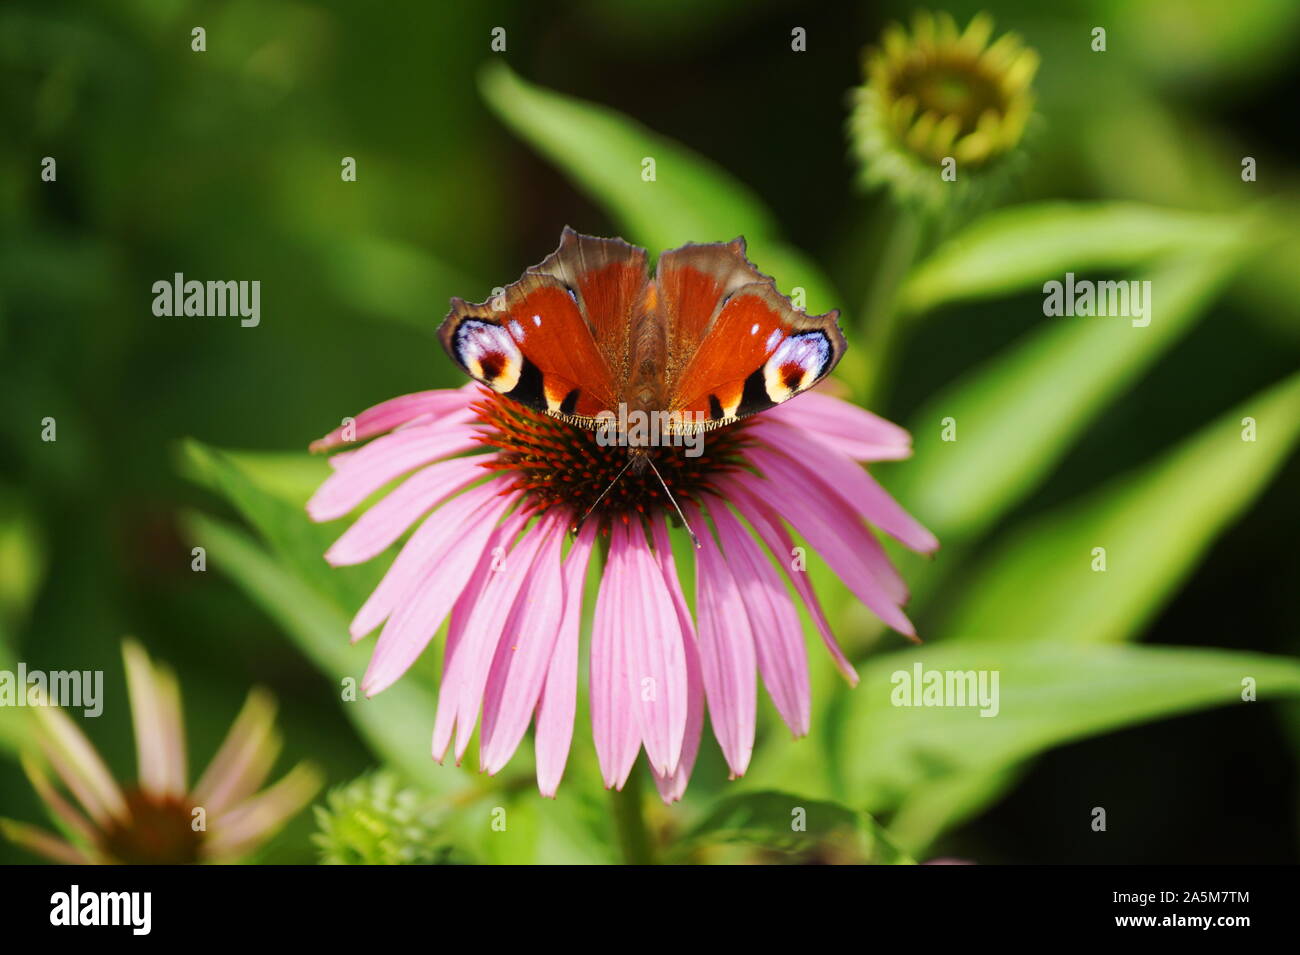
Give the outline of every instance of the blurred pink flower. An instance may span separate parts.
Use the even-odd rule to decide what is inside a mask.
[[[534,721],[538,785],[543,795],[554,796],[570,751],[579,681],[579,641],[584,583],[597,535],[609,535],[592,625],[589,683],[594,740],[605,785],[621,789],[643,746],[663,800],[680,800],[696,758],[705,710],[733,777],[748,768],[755,734],[757,672],[783,720],[797,737],[807,734],[812,706],[801,618],[772,558],[782,567],[842,673],[852,685],[858,679],[830,630],[791,534],[792,528],[881,620],[904,635],[915,636],[904,612],[907,590],[867,523],[920,552],[934,551],[938,541],[883,490],[858,462],[906,458],[911,452],[906,431],[844,401],[816,392],[709,434],[700,458],[660,448],[654,462],[701,540],[695,556],[695,616],[685,600],[669,538],[669,505],[653,469],[625,471],[627,449],[601,446],[594,435],[473,386],[424,392],[384,401],[312,445],[316,451],[373,438],[366,446],[332,456],[333,471],[306,506],[317,522],[342,518],[398,477],[411,475],[363,513],[324,555],[333,566],[358,564],[380,554],[423,518],[349,628],[355,642],[383,625],[362,685],[373,696],[400,678],[449,619],[431,752],[441,762],[450,748],[460,763],[482,713],[479,766],[491,775],[505,767]],[[569,531],[599,501],[568,544]]]
[[[43,754],[79,805],[75,806],[58,790],[31,754],[24,754],[21,761],[28,778],[66,838],[20,822],[0,819],[0,829],[10,840],[55,861],[73,864],[172,864],[237,861],[254,850],[308,803],[322,783],[318,771],[302,762],[274,785],[258,793],[279,753],[280,741],[274,726],[275,703],[267,692],[254,688],[206,772],[191,789],[186,783],[186,752],[179,687],[172,671],[152,663],[142,647],[127,639],[123,648],[137,753],[139,780],[137,787],[121,789],[88,739],[65,712],[34,697],[35,735]]]

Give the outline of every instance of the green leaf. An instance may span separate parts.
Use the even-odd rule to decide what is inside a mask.
[[[915,441],[915,458],[898,471],[895,491],[942,538],[975,537],[1046,476],[1092,419],[1187,332],[1204,312],[1237,259],[1222,253],[1187,255],[1138,278],[1151,280],[1153,307],[1149,326],[1136,327],[1125,317],[1044,317],[1045,327],[929,401],[909,424]],[[955,423],[956,440],[944,440],[945,418]]]
[[[412,325],[431,335],[446,313],[448,302],[453,295],[474,297],[476,288],[486,294],[490,286],[469,276],[424,250],[409,244],[373,235],[333,237],[319,249],[327,266],[323,272],[342,301],[362,312]]]
[[[803,853],[826,847],[838,854],[847,854],[854,861],[882,864],[912,864],[912,860],[894,846],[879,825],[869,815],[829,801],[809,799],[788,793],[768,790],[742,793],[722,799],[683,839],[683,847],[716,844],[745,844],[785,853]]]
[[[265,454],[223,451],[189,439],[180,446],[179,467],[187,477],[225,497],[256,530],[299,579],[330,600],[335,608],[351,610],[361,606],[378,581],[380,569],[369,564],[356,567],[331,568],[322,556],[341,531],[337,524],[319,525],[309,520],[303,507],[307,496],[329,471],[326,461],[305,455]]]
[[[15,673],[17,666],[16,651],[18,635],[26,622],[28,613],[44,579],[47,562],[46,549],[40,531],[23,497],[9,488],[0,488],[0,672]],[[21,707],[0,706],[0,750],[15,754],[30,741],[31,722],[28,718],[29,710]]]
[[[1287,658],[1249,653],[1184,648],[1062,645],[1051,642],[1012,644],[987,642],[951,643],[911,649],[875,659],[863,669],[861,683],[854,693],[838,751],[845,780],[845,800],[872,813],[891,809],[926,785],[955,784],[963,775],[998,773],[1051,747],[1135,724],[1217,705],[1255,705],[1242,703],[1242,679],[1255,678],[1260,700],[1272,700],[1300,696],[1300,662]],[[987,672],[997,674],[996,716],[983,717],[978,706],[894,706],[896,689],[918,664],[924,672]]]
[[[501,119],[564,172],[585,192],[616,216],[636,238],[660,250],[686,243],[727,239],[741,233],[753,242],[777,234],[773,219],[755,195],[710,162],[611,109],[569,97],[527,83],[498,60],[482,71],[480,85],[484,98]],[[655,181],[642,179],[643,161],[649,158],[655,162]]]
[[[0,710],[0,752],[6,752],[11,755],[16,755],[31,739],[31,726],[27,716],[28,711],[25,707],[3,706]],[[17,667],[17,660],[5,640],[0,639],[0,671],[15,672]]]
[[[775,277],[779,289],[788,294],[801,287],[809,313],[822,313],[846,305],[824,274],[801,252],[781,240],[774,218],[755,194],[709,160],[609,108],[556,93],[525,81],[497,60],[480,73],[481,94],[500,119],[569,177],[573,184],[600,205],[618,222],[629,240],[647,247],[653,255],[689,242],[723,241],[741,234],[747,241],[749,257],[758,268]],[[850,348],[840,365],[840,376],[854,382],[862,374],[861,357]],[[654,160],[655,180],[643,180],[644,160]]]
[[[964,601],[959,603],[944,630],[957,638],[1075,643],[1122,641],[1136,634],[1194,568],[1217,535],[1230,525],[1267,485],[1300,440],[1300,378],[1300,373],[1245,401],[1158,460],[1023,528],[976,568]],[[1092,570],[1095,547],[1105,548],[1105,572]],[[1255,421],[1256,441],[1242,440],[1245,418]]]
[[[1081,203],[1055,201],[1012,207],[990,213],[940,247],[910,273],[901,294],[902,308],[917,313],[951,301],[993,297],[1029,288],[1048,279],[1061,279],[1068,270],[1076,273],[1104,270],[1125,270],[1180,251],[1220,247],[1226,234],[1241,228],[1240,219],[1125,202]]]
[[[992,771],[979,770],[952,774],[916,789],[904,797],[890,819],[889,835],[897,845],[916,856],[925,855],[927,849],[942,833],[955,827],[998,799],[1018,783],[1024,774],[1025,763]]]
[[[207,548],[210,567],[226,574],[278,624],[308,658],[333,681],[342,696],[341,679],[352,678],[358,686],[371,648],[349,643],[346,615],[273,559],[245,533],[227,523],[192,512],[184,518],[191,539]],[[428,753],[428,735],[432,728],[436,704],[434,694],[414,680],[401,681],[370,700],[358,694],[356,700],[339,702],[344,711],[371,749],[401,769],[408,777],[436,793],[452,793],[472,789],[472,783],[458,770],[437,766]]]
[[[23,496],[5,487],[0,487],[0,641],[12,637],[26,620],[26,616],[44,578],[47,563],[44,543],[39,529]]]

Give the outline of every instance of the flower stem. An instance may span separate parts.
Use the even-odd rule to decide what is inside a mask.
[[[624,864],[633,865],[650,865],[655,863],[652,839],[645,820],[642,775],[641,766],[637,765],[632,770],[622,790],[611,790],[612,806],[615,829]]]
[[[892,230],[881,253],[862,313],[862,350],[866,356],[866,375],[859,398],[868,408],[878,402],[888,386],[888,376],[894,364],[892,357],[897,343],[898,297],[902,284],[920,252],[923,236],[922,217],[916,210],[906,206],[899,206]]]

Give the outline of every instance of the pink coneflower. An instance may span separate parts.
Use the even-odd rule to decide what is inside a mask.
[[[259,792],[281,748],[274,724],[275,703],[266,691],[253,690],[207,770],[192,788],[187,785],[185,744],[179,687],[172,671],[154,664],[139,645],[128,639],[123,648],[137,752],[139,783],[131,788],[121,789],[88,739],[66,714],[53,705],[34,706],[37,741],[47,760],[81,808],[76,807],[55,786],[35,759],[26,753],[21,760],[30,781],[66,838],[13,820],[0,820],[0,830],[16,843],[58,862],[74,864],[176,864],[238,861],[253,851],[307,804],[322,784],[318,771],[302,762],[272,787]]]
[[[314,444],[314,451],[375,439],[331,458],[334,470],[306,506],[317,522],[342,518],[398,477],[410,476],[359,517],[324,555],[335,566],[367,562],[418,525],[349,628],[355,642],[383,625],[362,686],[372,696],[401,677],[448,619],[441,688],[433,730],[432,755],[441,762],[450,748],[459,764],[481,717],[479,766],[492,775],[505,766],[534,722],[538,785],[543,795],[554,796],[567,761],[575,718],[584,584],[597,538],[608,538],[591,632],[589,687],[594,740],[605,785],[621,789],[643,747],[664,801],[680,799],[697,756],[706,702],[713,731],[734,777],[747,771],[755,734],[757,673],[784,721],[797,737],[807,733],[811,716],[808,665],[799,614],[777,566],[783,569],[843,675],[853,685],[857,675],[839,648],[810,584],[792,528],[888,626],[912,637],[913,627],[901,609],[908,593],[867,522],[917,551],[933,552],[938,542],[882,489],[857,462],[905,458],[911,451],[906,431],[844,401],[814,391],[710,435],[701,457],[690,458],[676,448],[655,448],[655,464],[701,542],[695,557],[695,614],[688,607],[669,542],[670,506],[653,468],[625,470],[628,450],[600,445],[594,433],[530,410],[474,384],[398,397],[370,409]]]

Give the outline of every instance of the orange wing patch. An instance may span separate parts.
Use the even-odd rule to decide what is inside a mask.
[[[794,307],[770,282],[748,284],[733,292],[710,324],[704,338],[675,381],[667,410],[683,412],[704,420],[703,428],[715,428],[779,404],[810,388],[831,372],[842,355],[846,344],[836,322],[838,312],[809,317]]]
[[[593,416],[617,403],[611,371],[570,293],[559,281],[550,276],[528,274],[507,289],[501,299],[474,305],[453,298],[451,311],[438,331],[445,350],[471,377],[499,393],[536,410],[557,415]]]

